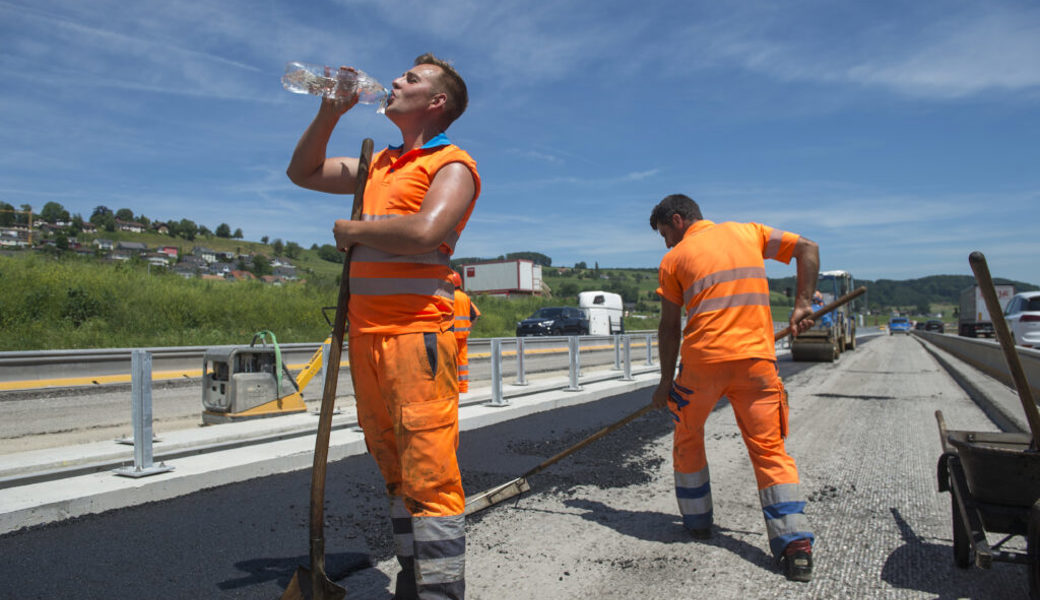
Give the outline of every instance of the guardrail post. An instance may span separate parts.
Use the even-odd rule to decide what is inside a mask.
[[[331,346],[331,342],[322,342],[322,364],[320,374],[321,380],[319,381],[324,382],[326,378],[326,370],[328,366],[328,359]]]
[[[631,335],[625,335],[623,344],[624,364],[624,371],[622,379],[624,381],[633,381],[631,366]]]
[[[491,399],[489,403],[490,406],[507,406],[510,404],[503,396],[503,391],[501,369],[501,338],[492,338],[491,343]]]
[[[583,388],[579,385],[580,369],[580,346],[578,336],[568,336],[568,343],[569,365],[569,386],[563,391],[581,391]]]
[[[528,385],[526,377],[524,362],[524,341],[522,337],[515,338],[516,342],[517,372],[517,378],[513,385],[520,386],[524,386]]]
[[[621,370],[621,343],[620,338],[622,337],[618,334],[613,334],[614,352],[614,362],[613,371]]]
[[[653,356],[653,343],[652,345],[653,334],[646,334],[646,364],[651,367],[654,363]]]
[[[115,469],[114,474],[136,478],[174,470],[164,464],[154,465],[152,447],[153,434],[152,421],[152,387],[151,383],[152,367],[152,354],[142,349],[133,349],[131,356],[132,405],[132,418],[134,449],[134,466]]]

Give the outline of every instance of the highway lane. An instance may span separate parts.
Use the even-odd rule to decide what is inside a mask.
[[[703,544],[689,539],[680,528],[671,492],[669,417],[658,413],[639,420],[532,479],[533,493],[470,518],[468,526],[470,598],[625,598],[705,597],[728,598],[1025,598],[1026,570],[1010,565],[964,572],[952,567],[948,496],[935,493],[934,467],[940,448],[932,412],[941,407],[952,427],[992,431],[993,426],[913,338],[885,336],[866,343],[834,364],[779,363],[792,400],[790,449],[799,463],[811,506],[806,510],[819,536],[816,579],[809,585],[790,584],[772,569],[750,468],[730,410],[722,405],[707,423],[718,531],[714,539]],[[175,499],[0,536],[0,576],[9,597],[26,598],[277,598],[297,564],[306,563],[307,472],[298,472],[234,484]],[[378,473],[369,457],[358,456],[331,464],[327,504],[330,570],[350,591],[349,598],[389,598],[387,587],[394,571]],[[645,391],[463,433],[459,453],[467,490],[472,493],[507,480],[646,402]]]
[[[25,390],[0,392],[0,454],[106,440],[129,436],[131,432],[130,385],[122,382],[106,385],[56,389]],[[201,378],[153,382],[153,428],[160,437],[163,432],[201,426]],[[531,383],[567,372],[568,358],[565,339],[529,339],[525,346],[525,378]],[[606,339],[583,339],[581,354],[583,375],[613,367],[615,350]],[[474,390],[489,386],[490,374],[489,343],[478,343],[471,350],[471,379]],[[337,406],[346,410],[353,405],[353,388],[347,364],[340,372],[337,389]],[[517,380],[517,364],[514,348],[508,343],[503,350],[503,381],[507,386]],[[319,373],[304,390],[304,399],[310,410],[318,410],[324,381]],[[646,365],[645,338],[633,341],[632,364]]]

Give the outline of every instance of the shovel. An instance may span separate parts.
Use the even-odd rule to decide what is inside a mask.
[[[347,591],[330,580],[325,571],[324,498],[328,452],[334,407],[350,292],[349,281],[351,249],[348,249],[345,256],[331,338],[313,460],[310,501],[310,568],[298,567],[280,600],[343,600]],[[363,140],[358,167],[351,219],[360,221],[364,194],[373,147],[373,140],[368,138]]]
[[[467,498],[465,514],[470,515],[530,490],[527,478],[541,471],[598,439],[607,435],[651,411],[655,407],[651,404],[643,407],[550,458],[513,480]],[[860,287],[815,311],[810,318],[815,320],[866,292],[866,287]],[[775,335],[774,340],[778,341],[791,333],[791,329],[789,325]]]

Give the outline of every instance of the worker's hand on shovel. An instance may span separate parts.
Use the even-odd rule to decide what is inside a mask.
[[[651,404],[654,409],[661,409],[666,408],[671,389],[671,382],[667,383],[663,382],[654,390],[652,397]]]
[[[815,323],[814,319],[810,318],[813,314],[811,303],[796,300],[795,305],[790,317],[790,329],[792,336],[796,336],[800,333],[810,329]]]

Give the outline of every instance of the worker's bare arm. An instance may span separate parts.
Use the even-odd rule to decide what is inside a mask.
[[[797,289],[794,304],[794,308],[791,314],[790,323],[792,334],[796,335],[812,327],[815,321],[807,317],[812,316],[812,295],[816,288],[819,269],[819,248],[815,242],[805,237],[800,237],[794,248],[793,256],[797,263]]]
[[[328,141],[339,119],[357,100],[336,99],[323,99],[317,115],[298,142],[286,172],[292,182],[304,188],[330,193],[349,194],[355,190],[359,159],[348,157],[326,158]]]
[[[403,255],[422,254],[436,249],[448,236],[465,214],[476,193],[476,187],[471,171],[461,163],[449,163],[437,172],[418,212],[414,214],[372,221],[337,220],[333,230],[338,248],[344,250],[357,243],[388,252]]]
[[[661,298],[661,318],[658,333],[658,350],[661,369],[661,376],[659,385],[655,390],[652,397],[652,403],[655,408],[665,408],[670,393],[676,367],[681,341],[681,306],[666,299]]]

